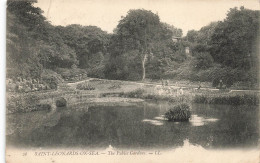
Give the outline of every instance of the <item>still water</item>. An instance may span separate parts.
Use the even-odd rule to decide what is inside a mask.
[[[182,146],[184,140],[188,139],[190,143],[198,145],[208,149],[225,148],[248,148],[257,147],[259,136],[259,112],[257,107],[242,106],[192,104],[192,116],[189,122],[180,122],[178,123],[165,121],[162,115],[171,107],[168,103],[142,103],[138,105],[128,106],[95,106],[90,107],[83,105],[71,108],[63,108],[53,111],[41,111],[26,113],[13,114],[7,115],[7,145],[22,147],[37,147],[53,148],[60,147],[101,148],[105,148],[111,145],[116,148],[169,148]]]

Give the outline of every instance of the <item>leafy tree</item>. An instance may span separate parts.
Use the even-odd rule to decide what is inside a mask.
[[[16,74],[21,76],[37,78],[41,76],[42,71],[46,68],[65,67],[70,67],[72,65],[77,63],[75,52],[66,45],[64,43],[62,39],[59,34],[54,31],[54,27],[48,22],[42,14],[42,10],[32,5],[37,1],[20,1],[12,0],[7,2],[7,67],[15,70]]]
[[[210,47],[211,45],[211,54],[215,61],[224,65],[233,67],[234,68],[240,68],[248,71],[251,67],[256,66],[251,63],[257,60],[256,47],[257,49],[257,32],[259,28],[259,11],[248,10],[241,7],[240,10],[236,8],[230,9],[226,19],[218,24],[211,38]]]
[[[158,32],[160,27],[160,23],[158,15],[153,14],[151,11],[141,10],[130,10],[127,16],[120,21],[117,27],[118,29],[117,35],[118,35],[120,40],[124,47],[123,52],[127,50],[128,51],[129,50],[138,49],[139,53],[139,56],[141,60],[143,73],[142,78],[143,80],[145,77],[145,65],[148,55],[151,54],[151,49],[154,43],[154,41],[158,39]]]
[[[212,56],[208,53],[196,53],[195,56],[195,61],[194,65],[196,69],[206,69],[212,66],[213,64],[213,60]]]
[[[41,15],[41,10],[32,6],[33,2],[28,1],[8,1],[7,4],[7,45],[7,69],[12,69],[12,76],[18,76],[16,75],[25,76],[33,76],[35,77],[39,75],[39,69],[40,65],[38,61],[38,58],[35,52],[35,38],[38,34],[36,33],[43,30],[41,25],[45,23],[45,19]],[[37,27],[34,23],[38,23]]]
[[[171,31],[173,36],[178,37],[182,37],[183,34],[182,29],[177,28],[172,25],[165,23],[161,23],[162,26],[168,30],[170,30]]]
[[[186,40],[187,38],[187,41],[194,43],[197,41],[198,33],[197,31],[193,30],[189,30],[187,33]]]
[[[184,39],[188,41],[189,42],[189,46],[191,49],[192,54],[199,53],[205,53],[209,52],[209,48],[210,48],[209,44],[211,40],[211,38],[214,32],[216,27],[218,24],[218,22],[213,22],[208,25],[203,27],[198,31],[192,30],[188,31],[187,35]]]
[[[109,35],[105,32],[100,29],[100,28],[93,26],[85,26],[77,25],[73,24],[75,25],[71,25],[64,27],[60,26],[56,27],[55,31],[61,35],[62,39],[63,39],[65,44],[75,51],[77,58],[79,62],[79,67],[82,68],[87,68],[91,70],[93,67],[98,66],[92,60],[99,56],[100,56],[103,60],[106,53],[107,43],[108,45]],[[101,59],[99,63],[103,62],[102,61]]]
[[[201,28],[198,32],[198,34],[195,41],[199,44],[208,45],[214,32],[215,32],[215,29],[219,22],[211,22],[210,24]]]
[[[110,71],[114,73],[107,71],[106,75],[107,77],[116,75],[116,72],[124,73],[129,74],[128,76],[119,74],[117,75],[123,77],[122,79],[130,78],[129,75],[134,74],[135,78],[139,76],[142,80],[146,78],[146,73],[150,71],[146,69],[149,65],[153,59],[158,58],[169,58],[174,52],[173,42],[172,39],[174,32],[180,36],[182,33],[182,31],[174,27],[160,22],[159,16],[149,11],[141,9],[137,10],[130,10],[127,15],[120,20],[110,41],[109,48],[110,57],[111,61],[107,66],[108,70],[111,68],[116,69]],[[115,58],[125,58],[126,55],[126,61],[124,61],[125,65],[120,64],[114,62]],[[133,69],[128,67],[129,65],[138,67],[142,70],[142,74],[138,75],[136,73],[141,71],[132,71]],[[133,56],[135,61],[135,65],[127,63],[131,61],[127,58],[133,58]],[[159,72],[159,66],[158,69],[155,73]],[[123,71],[129,71],[127,73]],[[135,52],[136,54],[132,53]],[[109,65],[114,64],[116,65]]]

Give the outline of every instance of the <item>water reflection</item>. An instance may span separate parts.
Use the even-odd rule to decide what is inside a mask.
[[[202,117],[197,116],[199,115],[191,115],[191,117],[189,121],[193,126],[201,126],[205,125],[205,119]]]
[[[165,120],[164,115],[161,115],[157,117],[154,117],[154,119],[159,120]]]
[[[169,122],[164,119],[163,115],[170,106],[168,103],[143,103],[138,106],[101,106],[89,107],[82,105],[76,107],[59,109],[52,112],[45,112],[45,111],[20,114],[12,114],[7,116],[8,131],[7,136],[7,144],[23,147],[74,147],[105,148],[111,145],[117,148],[167,148],[181,146],[184,140],[188,139],[191,143],[200,145],[207,148],[215,148],[256,147],[258,140],[258,109],[254,108],[211,105],[204,105],[192,104],[192,116],[190,122]]]
[[[143,122],[148,122],[150,124],[154,125],[159,126],[163,125],[163,122],[157,120],[145,119],[144,118]]]

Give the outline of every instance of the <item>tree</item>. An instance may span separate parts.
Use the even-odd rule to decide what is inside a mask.
[[[148,62],[152,60],[153,57],[157,56],[157,58],[166,57],[173,53],[171,47],[173,43],[172,39],[174,30],[177,31],[178,35],[181,35],[181,30],[176,29],[172,26],[160,22],[159,16],[155,14],[150,11],[141,9],[137,10],[130,10],[126,16],[122,18],[114,31],[116,31],[111,38],[109,46],[109,51],[112,64],[114,59],[114,58],[131,57],[130,55],[134,56],[136,61],[135,63],[142,71],[141,78],[143,81],[146,77],[147,70],[147,66]],[[113,72],[122,72],[122,67],[121,67],[115,63],[117,65],[111,65],[107,67],[112,67],[115,69],[121,69]],[[132,64],[125,62],[125,70],[133,70],[128,66],[135,66]],[[130,75],[137,72],[128,72]],[[109,77],[111,74],[108,72],[107,76]],[[125,75],[119,75],[122,77]],[[139,76],[138,74],[133,76]],[[136,55],[133,54],[135,51]],[[160,49],[158,52],[158,48]]]
[[[59,34],[54,31],[55,28],[50,24],[42,14],[44,12],[39,8],[32,6],[37,1],[25,1],[9,0],[7,4],[7,67],[14,70],[17,73],[12,77],[17,75],[27,77],[39,78],[44,69],[47,68],[55,69],[55,67],[70,67],[74,64],[77,64],[76,56],[74,50],[65,45],[62,39]]]
[[[212,66],[213,62],[213,60],[212,56],[208,53],[204,52],[205,53],[197,53],[193,56],[195,56],[195,68],[198,69],[206,69]]]
[[[231,9],[227,15],[226,19],[218,24],[211,38],[210,47],[211,45],[211,54],[215,61],[222,64],[226,66],[230,66],[234,68],[240,68],[246,70],[248,70],[256,65],[250,64],[254,61],[257,61],[257,55],[256,51],[257,47],[257,32],[259,28],[259,11],[255,11],[246,9],[241,6],[240,10],[236,8]]]
[[[95,66],[97,66],[91,61],[97,57],[94,55],[102,55],[101,58],[104,58],[105,53],[106,55],[106,50],[108,42],[110,36],[99,28],[95,26],[83,26],[74,24],[65,27],[59,26],[55,28],[55,31],[61,36],[64,41],[65,44],[75,51],[77,58],[79,62],[79,67],[82,68],[86,68],[91,69]]]
[[[171,35],[177,37],[182,37],[183,33],[182,29],[176,28],[175,26],[165,23],[161,23],[162,27],[166,28],[166,30],[171,31]]]
[[[15,73],[11,76],[18,76],[16,75],[25,76],[32,76],[37,77],[39,73],[40,64],[36,53],[35,52],[35,44],[36,46],[35,38],[39,36],[42,31],[44,31],[44,26],[46,22],[44,17],[41,15],[42,11],[38,8],[32,7],[33,1],[21,1],[9,0],[7,3],[7,68],[12,70]]]
[[[198,34],[195,41],[200,44],[207,45],[208,45],[214,32],[215,32],[215,29],[219,22],[211,22],[210,24],[201,28],[198,32]]]
[[[187,38],[187,41],[194,43],[197,41],[198,33],[197,31],[193,30],[189,30],[187,33],[186,40]]]
[[[118,32],[117,33],[119,37],[122,42],[121,43],[125,46],[124,51],[129,50],[138,49],[139,53],[139,56],[141,60],[143,73],[142,75],[142,79],[144,79],[146,70],[145,69],[145,65],[147,58],[147,56],[151,53],[151,49],[155,40],[157,39],[158,35],[157,35],[160,25],[160,23],[158,15],[154,14],[150,11],[142,10],[130,10],[127,16],[121,20],[120,21],[117,27],[118,28]]]

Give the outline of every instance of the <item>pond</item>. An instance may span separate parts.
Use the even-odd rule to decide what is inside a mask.
[[[63,108],[53,111],[40,111],[27,113],[11,114],[7,115],[7,145],[26,148],[37,147],[49,148],[65,147],[69,148],[73,147],[86,148],[106,148],[110,145],[113,147],[121,149],[128,148],[165,148],[163,149],[178,147],[183,145],[184,140],[188,139],[191,144],[196,144],[208,149],[227,148],[250,148],[257,147],[259,136],[259,119],[258,121],[259,113],[257,107],[247,106],[208,105],[200,104],[192,104],[192,116],[189,122],[167,122],[162,116],[171,105],[167,103],[152,103],[144,102],[137,105],[129,106],[95,106],[89,107],[83,104],[73,108]]]

